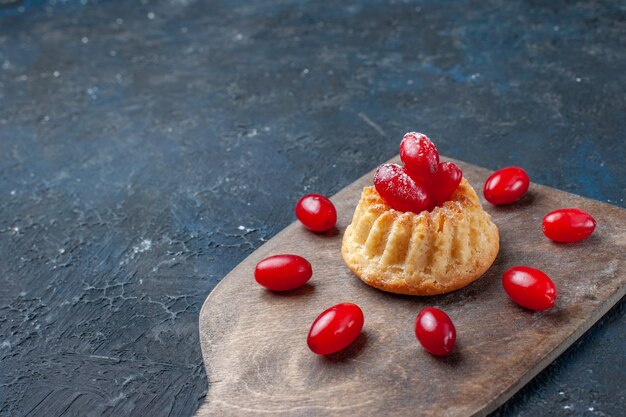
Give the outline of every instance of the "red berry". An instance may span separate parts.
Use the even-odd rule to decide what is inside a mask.
[[[375,188],[386,203],[390,205],[393,209],[404,212],[409,211],[419,213],[428,208],[430,204],[430,197],[426,187],[419,179],[417,181],[408,175],[404,169],[398,165],[392,164],[383,164],[377,168],[374,180]]]
[[[596,222],[594,218],[588,213],[577,208],[564,208],[553,211],[545,216],[542,223],[543,231],[546,237],[557,242],[574,242],[582,240],[591,235],[595,228]]]
[[[431,354],[441,356],[449,354],[453,349],[456,339],[456,332],[454,324],[448,315],[439,309],[431,307],[429,308],[423,308],[417,316],[415,324],[415,335],[422,346]]]
[[[297,255],[285,254],[268,257],[262,260],[256,266],[254,274],[256,281],[261,285],[271,290],[280,291],[285,291],[294,289],[303,285],[311,278],[312,274],[311,264],[305,259]]]
[[[298,202],[295,209],[296,216],[305,227],[315,232],[325,232],[335,227],[337,216],[336,210],[333,204],[329,199],[322,195],[316,194],[309,194],[302,197]]]
[[[429,188],[433,202],[438,205],[442,205],[444,202],[449,200],[458,187],[461,181],[463,175],[461,170],[458,166],[451,162],[442,162],[444,163],[439,163],[437,172],[431,179],[431,183]]]
[[[324,311],[316,318],[311,327],[308,334],[307,341],[308,346],[314,353],[326,355],[340,351],[350,345],[359,335],[362,329],[364,322],[364,317],[362,311],[357,305],[350,303],[340,303]]]
[[[550,308],[554,305],[557,295],[556,287],[551,279],[543,272],[537,269],[525,266],[516,266],[504,272],[502,281],[504,289],[508,296],[515,302],[521,306],[533,310],[545,310]]]
[[[527,174],[522,168],[516,167],[506,167],[495,172],[486,180],[484,187],[484,197],[492,204],[497,205],[510,204],[520,199],[527,191],[529,187],[529,178]]]
[[[439,155],[436,147],[428,137],[418,132],[411,132],[404,135],[403,139],[400,146],[400,157],[408,173],[414,177],[427,177],[436,174],[439,162]]]

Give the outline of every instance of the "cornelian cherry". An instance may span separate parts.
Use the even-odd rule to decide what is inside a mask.
[[[364,317],[362,311],[357,305],[350,303],[341,303],[327,309],[318,316],[313,323],[309,331],[307,339],[307,343],[311,351],[317,354],[328,355],[339,351],[345,348],[355,341],[361,332],[364,322]]]
[[[439,163],[436,174],[431,179],[431,183],[429,187],[433,204],[440,205],[449,200],[458,187],[461,181],[463,175],[461,169],[455,164],[451,162]]]
[[[309,194],[302,197],[296,204],[295,213],[297,217],[304,226],[315,232],[324,232],[330,230],[335,227],[337,216],[335,207],[331,201],[325,196],[318,194]]]
[[[590,214],[577,208],[563,208],[551,212],[545,216],[542,222],[543,233],[550,239],[557,242],[574,242],[582,240],[586,238],[592,234],[596,226],[596,221]]]
[[[254,272],[255,280],[262,286],[275,291],[285,291],[297,288],[305,284],[312,277],[312,268],[310,263],[304,258],[298,255],[286,254],[282,254],[269,257],[264,259],[257,264]]]
[[[400,148],[400,157],[408,173],[414,177],[427,177],[436,174],[439,162],[439,155],[437,149],[431,140],[424,134],[416,132],[410,132],[404,135]]]
[[[550,308],[554,305],[557,295],[556,287],[551,279],[543,272],[537,269],[526,266],[517,266],[511,268],[504,272],[502,280],[504,289],[508,296],[515,302],[521,306],[533,310],[545,310]]]
[[[439,163],[439,153],[433,142],[424,134],[416,132],[408,132],[402,139],[400,146],[400,158],[406,169],[409,174],[414,177],[427,177],[437,172],[437,167]]]
[[[427,209],[430,205],[430,197],[426,186],[418,179],[417,181],[407,174],[407,173],[401,166],[393,164],[382,164],[376,171],[374,182],[375,187],[377,191],[386,203],[396,210],[405,212],[409,211],[419,213]]]
[[[495,172],[489,176],[485,183],[483,192],[486,200],[495,205],[499,205],[510,204],[520,199],[527,191],[529,187],[529,178],[527,174],[522,168],[516,167],[506,167]]]
[[[432,307],[422,309],[416,318],[415,327],[415,335],[422,346],[431,354],[441,356],[449,354],[453,349],[456,339],[456,329],[451,319],[446,313],[439,309]]]

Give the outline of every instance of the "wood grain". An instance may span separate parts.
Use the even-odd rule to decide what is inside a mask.
[[[209,387],[206,399],[196,416],[260,415],[369,416],[464,416],[485,415],[494,410],[564,351],[626,293],[625,257],[626,235],[626,210],[535,184],[521,201],[511,206],[497,207],[482,202],[500,228],[501,250],[492,268],[478,281],[453,293],[431,297],[413,297],[388,294],[365,285],[346,268],[340,255],[341,235],[349,223],[363,187],[372,183],[371,172],[333,196],[339,215],[337,231],[324,235],[310,233],[297,223],[292,224],[252,254],[227,275],[206,300],[200,314],[200,334]],[[329,357],[317,356],[309,351],[305,341],[310,324],[321,311],[344,300],[359,304],[365,315],[364,332],[350,348]],[[512,303],[502,289],[500,280],[504,270],[515,265],[529,265],[543,270],[551,276],[559,291],[556,307],[546,312],[530,312]],[[294,253],[306,257],[313,264],[314,274],[309,284],[297,290],[283,294],[266,291],[253,281],[254,264],[265,257],[280,253]],[[444,358],[432,357],[420,347],[412,331],[416,314],[425,306],[437,306],[448,313],[457,326],[458,338],[454,354]],[[579,207],[593,214],[598,223],[595,233],[584,242],[564,245],[550,242],[541,233],[541,220],[546,213],[559,207]],[[491,171],[455,160],[477,191]]]

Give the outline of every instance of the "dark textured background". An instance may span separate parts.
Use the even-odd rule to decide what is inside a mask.
[[[0,414],[4,416],[191,415],[208,389],[198,342],[198,313],[204,299],[219,280],[243,258],[293,220],[292,205],[304,192],[334,193],[396,153],[403,132],[417,129],[430,135],[443,154],[494,169],[514,163],[525,167],[534,181],[625,207],[626,9],[623,2],[522,1],[410,2],[355,1],[341,5],[316,1],[26,1],[0,0]],[[576,415],[618,416],[626,406],[626,324],[623,299],[602,321],[495,414],[499,416]]]

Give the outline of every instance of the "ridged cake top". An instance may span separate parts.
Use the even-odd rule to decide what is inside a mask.
[[[464,177],[457,189],[453,194],[450,200],[445,202],[442,206],[435,207],[431,212],[425,211],[418,213],[397,211],[390,207],[381,197],[373,186],[364,187],[361,198],[356,210],[362,209],[366,209],[371,212],[377,212],[380,214],[389,211],[396,216],[400,216],[404,214],[415,216],[435,216],[440,213],[447,212],[451,215],[461,215],[464,210],[479,210],[483,211],[480,201],[475,191]],[[355,211],[355,218],[357,214]]]

